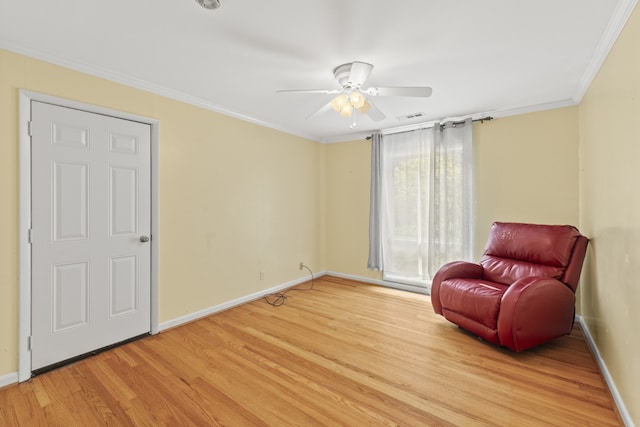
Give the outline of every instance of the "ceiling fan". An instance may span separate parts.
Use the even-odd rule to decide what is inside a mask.
[[[284,90],[276,91],[280,93],[305,93],[334,94],[338,95],[329,102],[307,117],[307,119],[333,109],[345,117],[352,117],[355,111],[368,115],[373,121],[380,121],[386,118],[385,114],[376,107],[369,98],[377,96],[422,97],[430,97],[433,90],[429,87],[363,87],[374,66],[364,62],[355,61],[337,66],[333,71],[334,77],[341,88],[337,89]]]

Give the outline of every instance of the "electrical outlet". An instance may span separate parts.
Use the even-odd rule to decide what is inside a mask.
[[[301,261],[299,264],[299,270],[302,270],[304,267],[304,263]]]
[[[264,276],[265,274],[262,270],[259,275],[260,280],[264,280]]]

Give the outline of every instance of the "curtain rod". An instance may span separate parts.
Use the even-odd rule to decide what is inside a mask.
[[[477,119],[470,120],[473,122],[480,122],[481,124],[485,122],[485,121],[489,121],[495,119],[491,116],[488,116]],[[450,124],[454,126],[458,125],[463,124],[465,123],[465,119],[460,121],[446,122],[445,123],[440,125],[442,129],[446,124]],[[371,134],[364,139],[368,140],[372,138]],[[416,130],[417,129],[413,129],[409,131]],[[399,132],[397,133],[401,133],[403,132]]]

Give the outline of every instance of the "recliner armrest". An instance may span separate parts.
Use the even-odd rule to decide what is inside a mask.
[[[525,277],[514,282],[507,290],[502,298],[497,325],[500,344],[517,351],[521,351],[547,341],[570,333],[573,323],[575,303],[575,296],[570,287],[558,280],[546,277]]]
[[[439,295],[440,285],[442,281],[453,278],[459,278],[482,279],[483,275],[483,267],[479,264],[463,261],[455,261],[446,264],[439,268],[439,269],[433,278],[431,286],[431,299],[433,308],[436,313],[442,315],[442,306]]]

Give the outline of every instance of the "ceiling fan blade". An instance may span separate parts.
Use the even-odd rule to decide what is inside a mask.
[[[389,96],[412,97],[429,97],[432,93],[432,89],[429,87],[370,87],[366,89],[361,89],[365,93],[374,96]]]
[[[358,87],[362,85],[367,79],[370,73],[373,68],[373,65],[366,63],[356,61],[352,63],[349,76],[347,82],[350,86],[354,86]]]
[[[337,94],[343,92],[343,89],[303,89],[301,90],[279,90],[275,92],[278,93],[308,93],[329,94]]]
[[[331,101],[329,101],[329,102],[323,105],[311,114],[304,119],[306,120],[324,113],[332,109]]]
[[[369,100],[367,100],[363,107],[359,108],[358,111],[369,116],[373,121],[381,121],[385,119],[386,115],[381,111]]]

